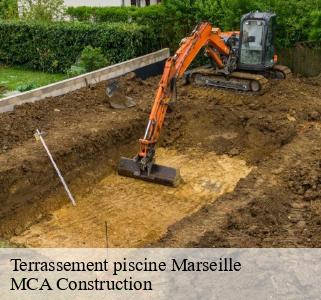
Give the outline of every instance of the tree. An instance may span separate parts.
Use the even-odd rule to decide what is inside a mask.
[[[270,1],[254,0],[221,0],[221,8],[223,13],[222,26],[223,30],[235,30],[239,29],[240,25],[241,16],[252,11],[267,11],[267,3]]]
[[[66,9],[64,5],[64,0],[22,0],[21,2],[23,14],[22,17],[26,19],[30,19],[40,21],[50,21],[62,19],[64,15]]]
[[[317,41],[321,39],[321,0],[164,0],[163,3],[167,11],[169,21],[175,34],[175,41],[174,45],[178,43],[177,41],[190,33],[197,23],[204,20],[212,22],[213,25],[227,31],[232,30],[238,30],[240,25],[240,20],[242,15],[251,11],[264,11],[275,12],[277,15],[277,28],[276,32],[277,36],[277,46],[281,48],[293,46],[295,42],[300,41],[313,40]]]

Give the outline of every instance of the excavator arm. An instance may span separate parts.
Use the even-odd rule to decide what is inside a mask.
[[[173,174],[173,169],[161,166],[155,164],[155,147],[160,135],[161,128],[162,128],[169,103],[176,91],[176,80],[181,77],[199,52],[204,47],[207,54],[212,57],[218,67],[223,68],[224,66],[219,54],[229,55],[230,49],[225,43],[221,35],[221,31],[217,28],[213,28],[209,22],[199,23],[190,36],[182,40],[179,48],[175,54],[166,61],[164,71],[157,90],[154,102],[149,118],[148,124],[143,138],[139,140],[140,146],[140,150],[137,156],[132,160],[122,158],[120,162],[118,170],[119,174],[151,181],[161,181],[165,178],[160,178],[165,176],[172,177],[164,184],[171,184],[171,180],[177,180],[177,173]],[[173,175],[168,175],[170,173]]]
[[[224,67],[223,63],[216,51],[228,55],[229,53],[229,49],[221,38],[219,29],[214,29],[210,23],[200,23],[195,29],[190,36],[182,40],[180,47],[177,51],[174,56],[170,57],[166,62],[163,74],[157,90],[156,96],[149,118],[148,124],[143,138],[139,140],[140,144],[140,151],[137,157],[140,159],[142,169],[148,168],[150,173],[151,164],[154,156],[154,147],[158,140],[164,121],[168,105],[175,92],[175,88],[176,80],[181,77],[199,52],[205,45],[206,49],[206,52],[213,57],[218,66]]]

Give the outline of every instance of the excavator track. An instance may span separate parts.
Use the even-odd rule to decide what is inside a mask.
[[[269,86],[269,81],[262,75],[258,74],[254,74],[243,72],[233,72],[227,76],[218,73],[214,70],[208,69],[210,68],[198,68],[191,71],[187,74],[185,79],[190,83],[194,83],[198,85],[214,87],[224,89],[228,89],[240,92],[253,94],[258,95],[264,94],[268,90]]]
[[[282,79],[287,79],[292,77],[292,73],[291,69],[286,66],[280,65],[274,65],[270,72],[272,72],[273,76],[272,76],[273,78]]]
[[[207,86],[214,87],[222,89],[228,89],[236,91],[241,93],[245,93],[255,95],[261,95],[265,93],[269,88],[269,80],[266,78],[281,79],[287,79],[292,77],[292,73],[290,69],[286,66],[280,65],[274,65],[271,69],[261,74],[250,73],[237,71],[232,73],[227,76],[216,71],[207,66],[197,68],[185,73],[185,81],[188,83],[192,83],[203,86]]]

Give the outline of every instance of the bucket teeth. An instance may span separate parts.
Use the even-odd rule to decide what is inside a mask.
[[[141,171],[136,161],[132,159],[125,158],[121,158],[118,167],[118,174],[123,176],[130,177],[147,181],[164,185],[176,187],[180,183],[181,179],[179,170],[169,167],[153,164],[150,174],[149,176],[146,171]]]

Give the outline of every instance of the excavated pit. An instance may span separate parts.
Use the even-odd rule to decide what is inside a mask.
[[[106,243],[105,228],[107,221],[108,231],[108,246],[113,247],[141,247],[158,239],[164,234],[169,226],[196,211],[206,203],[210,203],[225,193],[232,191],[240,178],[246,177],[250,170],[242,160],[225,157],[219,157],[212,153],[200,158],[198,152],[190,151],[184,155],[173,150],[165,150],[160,148],[158,152],[158,159],[161,163],[180,168],[185,182],[175,189],[160,185],[155,185],[137,180],[119,176],[115,173],[104,178],[94,186],[90,193],[78,198],[79,205],[75,208],[68,204],[55,211],[50,218],[32,226],[22,234],[11,239],[12,242],[33,247],[54,247],[58,245],[73,247],[104,247]]]
[[[174,247],[270,247],[311,246],[320,247],[321,205],[321,166],[320,162],[321,138],[320,122],[321,118],[320,78],[309,79],[295,78],[280,82],[272,81],[270,91],[261,96],[256,96],[191,86],[179,86],[178,101],[172,105],[172,111],[168,114],[157,154],[157,163],[180,168],[184,183],[177,188],[166,187],[116,175],[116,168],[120,156],[132,157],[138,149],[137,139],[143,134],[159,77],[151,78],[144,81],[128,76],[120,79],[120,88],[123,93],[136,101],[136,107],[123,110],[113,110],[108,105],[105,93],[106,82],[59,97],[17,107],[14,112],[0,114],[0,237],[13,244],[31,247],[106,247],[106,223],[108,247],[141,247],[145,246]],[[77,207],[71,206],[40,144],[35,141],[33,135],[36,127],[45,132],[45,138],[77,201]]]

